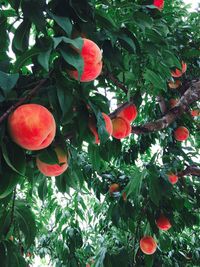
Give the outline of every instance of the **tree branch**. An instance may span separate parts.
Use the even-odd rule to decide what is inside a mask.
[[[189,175],[196,176],[200,177],[200,169],[196,166],[189,166],[184,170],[182,171],[177,174],[178,177],[183,177]]]
[[[128,92],[128,88],[121,82],[115,77],[114,78],[113,74],[108,71],[104,71],[104,77],[110,80],[118,87],[123,90],[126,95]]]
[[[162,95],[158,95],[160,96],[157,96],[157,100],[162,114],[164,115],[167,111],[167,109],[164,97]]]
[[[132,129],[132,133],[138,134],[142,134],[147,133],[158,131],[168,127],[168,126],[184,113],[188,108],[188,106],[200,99],[200,81],[196,81],[198,82],[192,83],[192,84],[185,92],[175,107],[171,109],[160,119],[156,120],[157,121],[147,123],[141,126],[133,126]]]
[[[41,89],[42,85],[46,82],[48,78],[46,78],[41,80],[40,80],[36,86],[30,91],[28,93],[26,96],[20,99],[19,100],[18,102],[13,105],[1,116],[0,117],[0,124],[8,117],[10,113],[14,111],[17,107],[21,105],[32,98],[37,92],[38,91]]]

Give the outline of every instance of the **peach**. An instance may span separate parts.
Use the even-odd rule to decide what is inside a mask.
[[[156,220],[156,224],[159,229],[165,231],[169,230],[171,228],[171,224],[168,218],[163,215],[159,215],[161,216]]]
[[[119,188],[120,188],[119,184],[115,183],[114,183],[110,185],[109,188],[109,192],[111,195],[116,192],[119,192]]]
[[[171,109],[172,108],[175,106],[176,106],[177,102],[178,104],[179,99],[174,99],[172,97],[169,101]]]
[[[84,65],[83,72],[80,78],[80,81],[83,82],[88,82],[92,81],[98,77],[101,73],[102,69],[102,53],[99,47],[92,41],[88,39],[84,38],[83,39],[83,46],[81,52],[79,50],[78,53],[80,53],[83,59]],[[79,79],[78,76],[78,71],[76,70],[70,70],[68,72],[71,77],[77,80]]]
[[[175,80],[177,81],[172,82],[174,81],[170,81],[168,84],[168,86],[172,89],[177,89],[179,86],[180,88],[181,82],[180,80]]]
[[[177,128],[174,133],[174,136],[177,141],[185,141],[189,136],[189,132],[187,128],[183,126],[181,126]]]
[[[155,252],[157,248],[157,244],[155,240],[150,236],[147,236],[143,237],[140,241],[140,248],[144,254],[150,255],[154,253],[155,253]]]
[[[191,114],[192,117],[196,117],[200,116],[200,110],[196,109],[197,110],[191,110],[190,114]]]
[[[137,115],[137,109],[135,105],[133,104],[131,105],[130,105],[126,107],[119,113],[118,113],[117,117],[120,117],[127,120],[130,123],[136,119]]]
[[[174,72],[173,70],[171,73],[172,77],[177,78],[181,77],[186,71],[187,69],[187,64],[186,63],[182,61],[182,69],[180,70],[176,68]]]
[[[52,142],[55,136],[56,130],[56,124],[53,116],[44,106],[36,104],[25,104],[20,106],[9,116],[8,121],[8,130],[11,137],[13,141],[23,148],[30,150],[39,150],[48,147]]]
[[[62,174],[68,167],[67,155],[66,154],[61,148],[57,147],[56,146],[55,151],[56,153],[58,158],[59,164],[49,164],[44,162],[39,159],[39,156],[36,157],[36,164],[41,173],[45,175],[46,176],[58,176]]]
[[[170,174],[168,174],[168,179],[171,184],[176,184],[178,181],[178,176],[172,173]]]
[[[112,136],[116,138],[117,139],[121,139],[127,137],[131,132],[131,128],[130,123],[126,120],[120,117],[117,117],[112,120],[113,127],[113,131]]]
[[[96,125],[96,121],[95,120],[91,118],[89,121],[89,127],[91,131],[95,137],[95,143],[97,144],[101,143],[100,142],[97,129]],[[110,118],[107,114],[103,113],[102,112],[103,119],[104,117],[105,125],[106,129],[109,135],[112,135],[113,130],[113,126]]]
[[[164,7],[164,0],[154,0],[153,6],[154,5],[155,6],[160,10],[162,10]]]

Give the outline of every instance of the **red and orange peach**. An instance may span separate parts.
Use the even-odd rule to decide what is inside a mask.
[[[168,174],[168,179],[171,184],[176,184],[178,181],[178,176],[172,173]]]
[[[178,127],[174,132],[174,136],[177,141],[184,141],[188,139],[189,135],[189,131],[186,127],[182,126]]]
[[[186,71],[187,69],[187,64],[186,63],[182,61],[182,68],[180,71],[177,67],[174,72],[173,70],[171,73],[172,77],[177,78],[181,77]]]
[[[102,53],[99,47],[92,41],[88,39],[84,38],[83,39],[83,46],[81,51],[78,51],[82,57],[83,58],[84,66],[82,74],[80,78],[80,81],[83,82],[88,82],[92,81],[98,77],[101,73],[102,69]],[[70,70],[68,72],[71,77],[77,80],[79,79],[77,70]]]
[[[171,224],[168,218],[163,215],[159,215],[161,216],[156,220],[156,224],[159,229],[165,231],[169,230],[171,228]]]
[[[143,237],[140,241],[140,248],[144,254],[150,255],[154,253],[155,253],[155,252],[157,248],[157,244],[155,240],[150,236],[147,236]]]
[[[8,130],[11,137],[13,141],[23,148],[30,150],[39,150],[48,147],[52,142],[55,136],[56,130],[56,126],[55,121],[53,116],[44,106],[36,104],[25,104],[20,106],[9,116],[8,121]]]
[[[154,0],[153,5],[155,6],[160,10],[162,10],[164,7],[164,0]]]
[[[111,195],[116,192],[119,192],[120,188],[119,184],[115,183],[114,183],[110,185],[109,188],[109,192]]]
[[[177,81],[169,81],[168,84],[169,88],[174,89],[176,89],[181,86],[181,81],[179,80],[175,80]]]
[[[117,117],[112,120],[113,130],[112,136],[116,138],[117,139],[121,139],[127,137],[131,132],[131,128],[130,124],[127,120],[122,118],[123,117]]]
[[[118,113],[117,117],[120,117],[126,120],[130,123],[136,119],[137,115],[137,109],[135,105],[133,104],[130,105],[126,107],[120,112]]]
[[[56,147],[55,150],[58,160],[59,164],[49,164],[44,162],[39,159],[39,156],[36,157],[36,164],[41,173],[45,175],[46,176],[50,176],[50,177],[54,176],[58,176],[62,174],[68,167],[67,155],[66,154],[60,147]]]
[[[190,113],[192,117],[196,117],[200,116],[200,110],[196,109],[195,110],[191,110]]]

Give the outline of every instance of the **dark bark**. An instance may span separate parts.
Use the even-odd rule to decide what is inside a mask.
[[[139,134],[149,133],[152,132],[159,131],[166,128],[178,118],[181,117],[182,114],[188,110],[188,106],[200,99],[200,81],[196,81],[198,82],[192,83],[192,84],[185,92],[180,99],[176,106],[168,111],[162,118],[152,122],[147,123],[141,126],[133,126],[132,129],[132,133]]]

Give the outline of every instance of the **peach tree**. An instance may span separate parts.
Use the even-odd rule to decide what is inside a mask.
[[[98,267],[183,266],[192,267],[200,265],[199,213],[200,209],[200,137],[199,133],[200,97],[200,12],[189,10],[182,0],[48,0],[0,0],[0,226],[0,264],[5,267],[17,267],[34,266],[39,259],[39,266],[72,267],[94,266]]]

